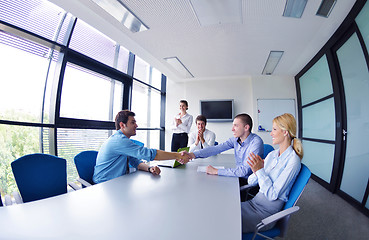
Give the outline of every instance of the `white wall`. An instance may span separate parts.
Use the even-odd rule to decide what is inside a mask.
[[[189,104],[189,108],[188,112],[195,118],[200,114],[200,100],[221,99],[234,99],[234,108],[235,114],[244,113],[248,113],[252,118],[254,122],[254,126],[258,126],[257,115],[257,98],[292,98],[296,99],[296,91],[293,77],[259,76],[261,77],[229,78],[224,78],[209,80],[192,81],[176,83],[169,79],[167,83],[166,122],[166,139],[165,150],[170,151],[172,133],[170,126],[175,114],[179,112],[179,100],[186,99]],[[233,136],[231,130],[232,126],[232,122],[217,123],[209,122],[206,127],[216,133],[216,141],[223,142]],[[257,132],[257,127],[253,127],[253,132],[258,134],[267,143],[271,144],[271,139],[268,133]],[[193,123],[192,130],[197,129]]]

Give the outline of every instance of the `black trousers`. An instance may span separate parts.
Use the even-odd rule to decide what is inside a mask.
[[[179,148],[187,147],[188,141],[188,134],[186,133],[173,133],[171,147],[171,151],[176,153]]]

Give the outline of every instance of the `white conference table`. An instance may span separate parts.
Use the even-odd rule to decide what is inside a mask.
[[[0,208],[0,239],[122,239],[156,239],[160,240],[169,239],[184,240],[207,239],[241,239],[241,220],[238,178],[209,175],[197,171],[197,167],[210,164],[217,166],[233,167],[235,163],[233,155],[222,154],[205,159],[197,159],[185,165],[175,168],[161,168],[162,172],[160,176],[153,176],[149,173],[140,171],[80,190],[59,196],[23,204]]]

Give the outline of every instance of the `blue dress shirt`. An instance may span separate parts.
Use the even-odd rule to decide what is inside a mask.
[[[268,200],[272,201],[278,199],[287,202],[289,193],[294,183],[296,178],[300,171],[301,165],[301,161],[299,157],[293,149],[290,145],[279,157],[279,149],[273,151],[268,154],[264,161],[264,168],[261,169],[249,176],[248,180],[248,184],[252,185],[256,185],[258,183],[260,188],[259,192],[263,193]]]
[[[94,171],[93,180],[96,183],[100,183],[121,176],[125,174],[127,170],[127,159],[131,166],[135,168],[143,161],[138,159],[144,159],[150,161],[154,159],[156,155],[156,150],[147,148],[136,144],[132,142],[129,138],[124,135],[121,130],[117,130],[114,134],[107,139],[101,147],[98,153],[96,164]]]
[[[247,158],[251,152],[260,156],[264,156],[263,155],[264,148],[262,139],[256,134],[251,133],[244,142],[240,143],[239,138],[232,137],[225,142],[221,144],[215,146],[211,146],[200,150],[194,151],[195,158],[206,158],[220,153],[230,149],[234,148],[235,159],[236,163],[236,168],[218,169],[218,175],[225,176],[243,177],[247,177],[253,172],[247,163]]]

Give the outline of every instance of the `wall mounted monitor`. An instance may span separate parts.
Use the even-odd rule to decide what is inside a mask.
[[[233,121],[234,113],[234,102],[233,98],[228,100],[200,100],[200,113],[206,117],[208,122],[222,122]]]

